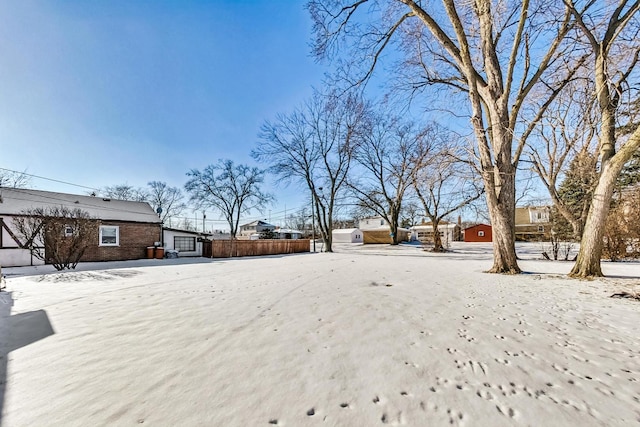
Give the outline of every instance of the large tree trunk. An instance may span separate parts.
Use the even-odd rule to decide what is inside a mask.
[[[503,165],[502,170],[497,169],[500,176],[501,186],[493,185],[492,180],[485,180],[485,187],[487,191],[487,201],[492,227],[494,262],[493,266],[488,272],[492,273],[517,274],[521,272],[517,262],[517,257],[515,249],[515,168],[511,165]]]
[[[438,230],[439,224],[440,221],[432,218],[433,240],[434,245],[433,252],[444,252],[444,249],[440,233]]]
[[[603,161],[602,169],[585,225],[580,248],[575,264],[569,275],[573,277],[603,277],[600,263],[602,254],[604,230],[617,179],[625,163],[630,159],[634,152],[640,148],[640,127],[635,130],[629,141],[622,147],[620,151],[608,160]]]

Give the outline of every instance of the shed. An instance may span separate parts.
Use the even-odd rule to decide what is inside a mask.
[[[465,228],[464,233],[464,242],[492,242],[492,228],[490,225],[482,224],[478,224],[473,226]]]
[[[363,243],[363,234],[361,230],[357,228],[350,228],[348,229],[338,229],[332,230],[332,243]]]

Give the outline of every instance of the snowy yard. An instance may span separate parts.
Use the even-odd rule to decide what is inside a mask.
[[[414,247],[337,245],[339,252],[220,260],[178,259],[80,265],[80,271],[57,273],[47,267],[7,269],[7,293],[0,294],[0,384],[5,376],[2,426],[87,425],[220,426],[286,426],[465,425],[469,426],[554,425],[633,425],[640,421],[640,302],[609,298],[613,292],[640,290],[640,263],[604,264],[605,280],[575,281],[564,277],[573,264],[540,260],[540,244],[519,245],[520,265],[527,273],[513,277],[482,273],[491,267],[490,245],[456,243],[451,254],[431,254]]]

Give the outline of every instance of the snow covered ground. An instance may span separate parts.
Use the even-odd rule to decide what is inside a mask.
[[[491,245],[456,243],[451,254],[432,254],[415,247],[337,245],[338,252],[219,260],[189,259],[82,264],[77,271],[58,273],[47,267],[2,269],[7,276],[7,292],[0,294],[0,386],[3,426],[145,425],[162,426],[297,426],[456,425],[479,426],[543,425],[547,426],[636,425],[640,420],[640,301],[608,298],[613,292],[640,290],[640,263],[604,263],[605,279],[586,282],[565,278],[573,263],[541,261],[539,244],[519,245],[523,275],[505,276],[482,273],[491,267]]]

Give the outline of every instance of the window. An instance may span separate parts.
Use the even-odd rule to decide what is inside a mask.
[[[65,225],[64,228],[64,236],[67,237],[73,236],[73,231],[74,233],[73,227],[68,225]]]
[[[383,221],[381,218],[380,223],[381,226],[384,225],[384,219]]]
[[[179,236],[174,236],[174,249],[182,252],[195,251],[195,237]]]
[[[539,227],[538,225],[538,232],[544,232],[544,226],[540,225]]]
[[[119,226],[100,226],[99,235],[99,246],[119,246]]]
[[[480,237],[484,237],[485,234],[484,231],[478,231],[478,236]]]

